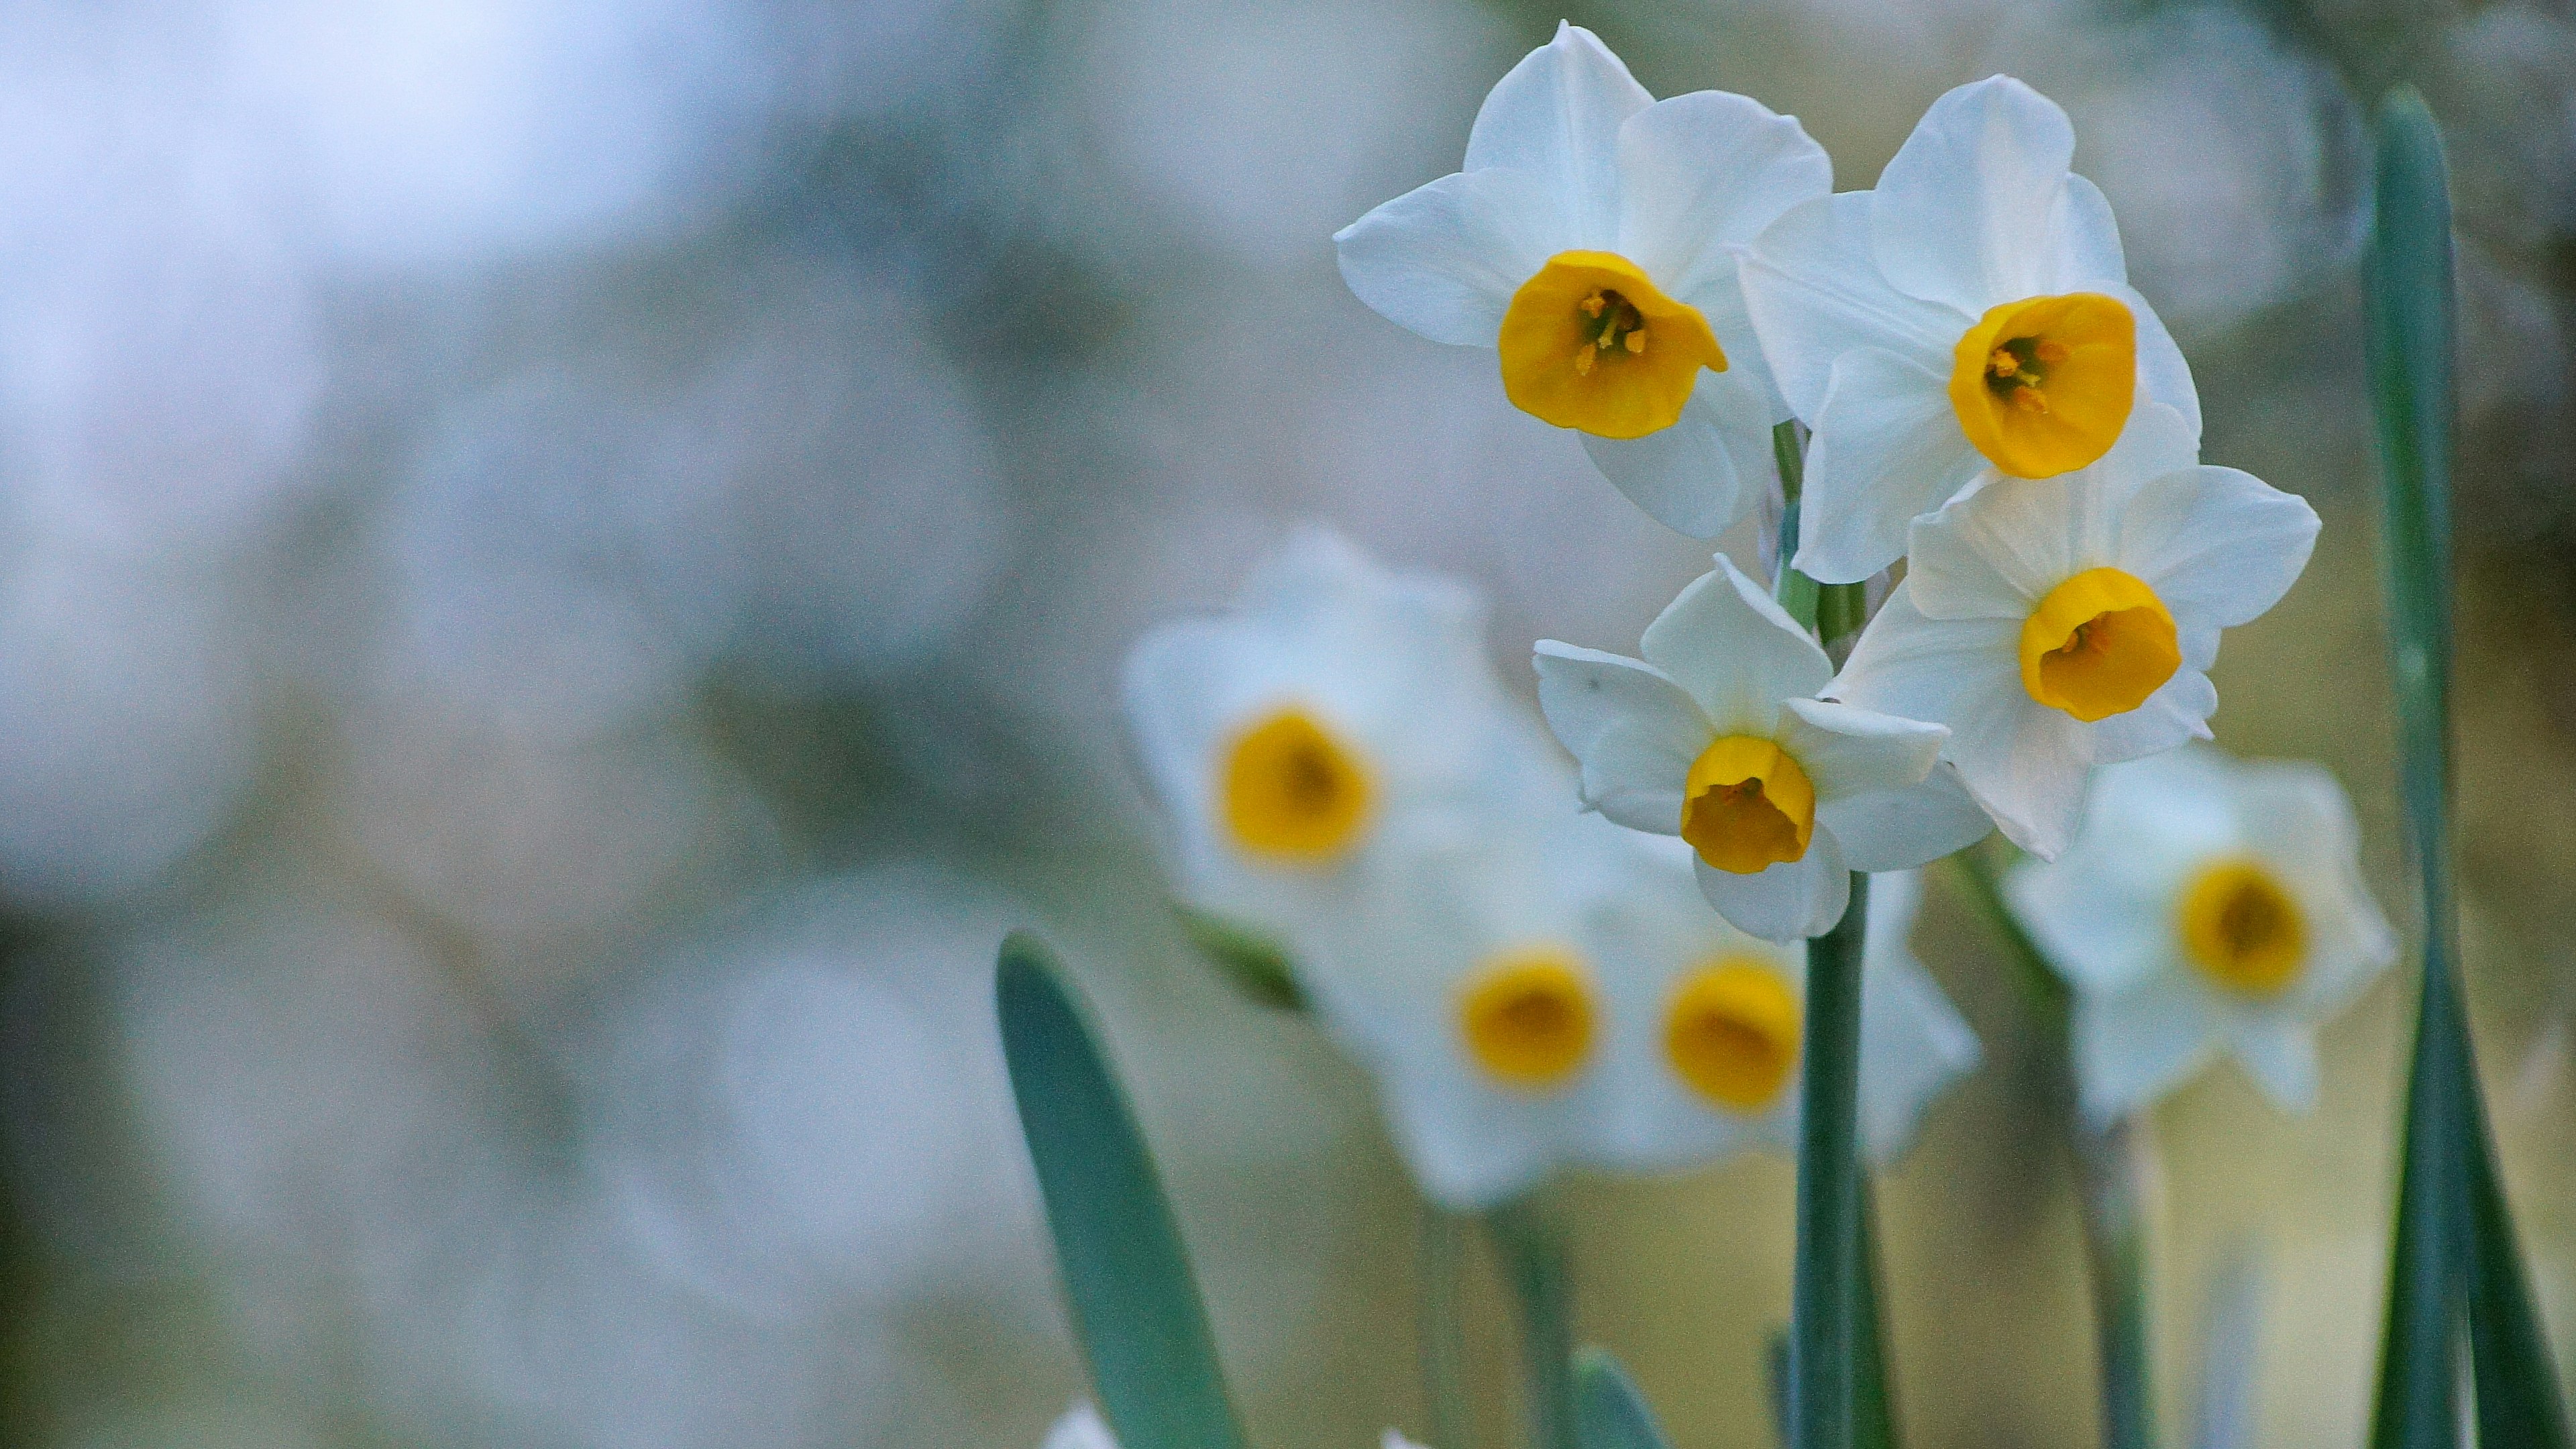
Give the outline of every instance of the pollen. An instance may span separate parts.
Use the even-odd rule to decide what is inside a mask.
[[[1812,839],[1815,803],[1813,784],[1798,762],[1771,740],[1746,735],[1718,738],[1702,752],[1686,777],[1679,832],[1708,866],[1735,874],[1755,874],[1774,864],[1800,860]]]
[[[2034,700],[2092,723],[2137,708],[2178,671],[2181,661],[2176,627],[2170,612],[2149,585],[2122,570],[2102,566],[2078,574],[2053,587],[2025,622],[2019,643],[2020,673],[2026,690]]]
[[[1497,336],[1505,393],[1516,406],[1552,424],[1610,438],[1641,437],[1673,425],[1691,396],[1702,369],[1724,371],[1728,364],[1702,312],[1665,294],[1640,267],[1613,252],[1573,251],[1557,254],[1515,292]]]
[[[2264,863],[2249,857],[2227,857],[2206,864],[2193,873],[2178,898],[2175,927],[2186,958],[2219,986],[2250,996],[2272,996],[2291,985],[2304,968],[2307,951],[2307,923],[2298,903],[2277,874]]]
[[[1664,1048],[1669,1065],[1688,1087],[1716,1106],[1743,1114],[1763,1110],[1779,1098],[1797,1062],[1801,1040],[1801,1007],[1786,981],[1773,965],[1743,955],[1714,959],[1682,979],[1665,1012]]]
[[[1267,715],[1237,733],[1221,759],[1217,794],[1220,819],[1226,833],[1244,853],[1279,864],[1319,866],[1334,862],[1355,847],[1367,829],[1374,803],[1374,784],[1363,755],[1311,714],[1293,706]]]
[[[1593,988],[1580,956],[1562,948],[1543,946],[1503,952],[1489,959],[1461,988],[1457,1004],[1459,1027],[1469,1056],[1482,1071],[1504,1086],[1527,1092],[1558,1089],[1579,1073],[1592,1051],[1599,1013]]]
[[[2122,432],[2135,397],[2135,318],[2123,302],[2100,294],[2076,293],[2032,298],[1991,308],[1958,342],[1948,392],[1967,439],[2004,474],[2044,478],[2085,466],[2101,457]]]

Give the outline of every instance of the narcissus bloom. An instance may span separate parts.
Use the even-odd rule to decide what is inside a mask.
[[[1802,943],[1776,944],[1736,931],[1688,891],[1635,889],[1604,922],[1632,943],[1624,954],[1658,978],[1651,1058],[1632,1071],[1634,1090],[1611,1126],[1625,1136],[1620,1157],[1640,1170],[1723,1159],[1753,1146],[1795,1151],[1800,1104],[1798,1065],[1802,1054],[1806,948]],[[1909,1146],[1924,1109],[1948,1084],[1975,1066],[1981,1053],[1976,1037],[1909,948],[1920,891],[1919,871],[1872,876],[1863,969],[1860,1122],[1864,1151],[1876,1165],[1891,1162]],[[1679,865],[1670,841],[1652,839],[1659,854]]]
[[[1435,342],[1498,349],[1504,389],[1511,402],[1547,422],[1576,430],[1599,470],[1653,518],[1694,537],[1721,533],[1774,477],[1769,428],[1788,417],[1745,312],[1737,276],[1737,250],[1795,203],[1830,192],[1830,160],[1796,123],[1742,96],[1710,91],[1655,101],[1590,31],[1562,24],[1554,39],[1525,58],[1490,92],[1471,130],[1463,169],[1380,206],[1335,236],[1342,273],[1357,297],[1391,320]]]
[[[2314,1031],[2395,957],[2396,939],[2360,879],[2354,818],[2343,791],[2323,768],[2308,763],[2236,762],[2210,747],[2192,746],[2102,772],[2072,847],[2054,863],[2020,865],[2005,881],[2010,906],[2076,993],[2073,1047],[2083,1109],[2098,1124],[2149,1106],[2222,1051],[2235,1055],[2276,1104],[2300,1112],[2312,1105],[2318,1081]]]
[[[2319,524],[2308,504],[2238,470],[2198,465],[2194,426],[2167,407],[2143,402],[2119,443],[2095,465],[2059,477],[2031,481],[1993,475],[1911,527],[1908,573],[1863,634],[1830,693],[1854,705],[1948,725],[1944,754],[1968,789],[2013,842],[2046,859],[2057,855],[2074,827],[2091,768],[2161,752],[2207,732],[2218,697],[2205,671],[2214,663],[2221,630],[2251,621],[2277,602],[2305,567]]]
[[[1639,660],[1546,640],[1535,646],[1541,702],[1552,729],[1582,765],[1582,799],[1588,807],[1631,829],[1679,836],[1693,847],[1707,900],[1739,928],[1773,940],[1809,937],[1828,931],[1844,912],[1850,870],[1883,871],[1915,867],[1981,837],[1990,825],[1949,774],[1933,770],[1948,730],[1939,725],[1819,698],[1834,673],[1825,652],[1759,587],[1721,555],[1716,571],[1690,584],[1644,633]]]
[[[1329,532],[1306,529],[1253,572],[1230,615],[1162,624],[1139,641],[1127,659],[1123,695],[1140,762],[1167,815],[1181,890],[1194,904],[1301,940],[1341,917],[1357,882],[1412,836],[1453,828],[1471,796],[1498,789],[1535,788],[1504,766],[1545,749],[1505,699],[1482,646],[1483,607],[1469,591],[1443,579],[1385,571]]]
[[[1859,581],[1890,565],[1905,549],[1907,522],[1950,498],[1985,468],[2025,479],[2055,476],[2095,463],[2119,438],[2138,401],[2174,409],[2197,446],[2200,413],[2187,365],[2160,320],[2128,283],[2120,240],[2108,204],[2091,182],[2070,172],[2074,135],[2063,110],[2019,81],[2000,76],[1952,90],[1930,108],[1872,190],[1807,201],[1785,214],[1756,240],[1742,270],[1746,301],[1785,399],[1812,431],[1797,569],[1825,582]]]

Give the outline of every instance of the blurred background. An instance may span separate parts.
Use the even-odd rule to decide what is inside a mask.
[[[1386,561],[1469,576],[1494,599],[1493,656],[1517,688],[1536,635],[1622,648],[1705,558],[1625,505],[1565,436],[1507,408],[1482,353],[1432,347],[1365,312],[1339,284],[1328,235],[1378,201],[1456,167],[1476,102],[1561,11],[1477,0],[8,0],[0,57],[0,1441],[157,1447],[1032,1445],[1079,1387],[987,1014],[991,949],[1011,925],[1042,924],[1095,993],[1167,1168],[1258,1441],[1346,1449],[1422,1421],[1412,1362],[1413,1199],[1358,1075],[1303,1025],[1232,997],[1178,938],[1114,711],[1115,664],[1148,623],[1223,602],[1246,565],[1300,519],[1328,519]],[[2221,659],[2220,741],[2241,753],[2321,757],[2357,795],[2374,883],[2402,920],[2354,286],[2366,97],[2412,78],[2449,129],[2464,234],[2463,781],[2472,999],[2509,1174],[2557,1343],[2576,1347],[2576,477],[2567,354],[2576,313],[2576,26],[2559,0],[2161,5],[2032,0],[1634,0],[1573,6],[1658,94],[1723,86],[1798,115],[1863,187],[1940,90],[2003,69],[2061,99],[2121,220],[2135,279],[2184,340],[2202,387],[2209,455],[2309,496],[2328,526],[2303,584]],[[2321,1109],[2288,1121],[2222,1066],[2161,1112],[2165,1417],[2187,1425],[2213,1303],[2273,1446],[2358,1443],[2374,1361],[2405,989],[2389,980],[2329,1032]],[[2070,1178],[2017,1001],[1964,904],[1935,890],[1918,943],[1988,1045],[1884,1191],[1901,1405],[1917,1445],[2091,1443],[2093,1375]],[[1659,1182],[1567,1182],[1584,1330],[1625,1355],[1687,1449],[1770,1444],[1759,1349],[1788,1308],[1789,1163],[1761,1159]],[[1489,1434],[1508,1427],[1502,1299],[1486,1277],[1473,1290]]]

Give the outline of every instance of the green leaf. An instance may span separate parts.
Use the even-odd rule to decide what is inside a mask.
[[[1090,1365],[1098,1402],[1123,1449],[1241,1449],[1242,1439],[1222,1378],[1207,1320],[1151,1157],[1074,993],[1046,948],[1029,932],[1014,932],[1000,947],[996,992],[1000,1033],[1023,1128],[1040,1185],[1077,1334]]]
[[[2368,276],[2370,372],[2383,468],[2382,559],[2398,719],[2401,800],[2422,899],[2424,960],[2406,1109],[2388,1311],[2373,1432],[2374,1449],[2432,1449],[2457,1442],[2457,1358],[2466,1330],[2481,1444],[2565,1449],[2568,1431],[2551,1355],[2533,1309],[2510,1210],[2498,1177],[2457,975],[2457,911],[2449,832],[2449,682],[2452,644],[2451,477],[2457,416],[2451,215],[2442,137],[2420,95],[2400,87],[2379,108],[2374,228]]]
[[[1172,908],[1188,939],[1239,991],[1258,1004],[1275,1009],[1303,1012],[1309,1002],[1295,975],[1291,958],[1282,944],[1261,929],[1224,916],[1175,902]]]
[[[1641,1392],[1610,1353],[1598,1347],[1587,1347],[1577,1358],[1575,1370],[1575,1414],[1581,1449],[1668,1449],[1668,1442]]]

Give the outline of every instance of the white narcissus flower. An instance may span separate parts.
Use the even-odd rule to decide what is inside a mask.
[[[1119,1449],[1118,1441],[1094,1406],[1087,1402],[1078,1402],[1066,1411],[1051,1427],[1041,1449]],[[1422,1449],[1397,1431],[1391,1428],[1384,1431],[1380,1449]]]
[[[1359,883],[1415,836],[1439,834],[1478,793],[1524,786],[1527,778],[1504,766],[1546,748],[1506,702],[1482,645],[1483,606],[1468,590],[1442,578],[1387,572],[1331,533],[1310,528],[1297,533],[1251,574],[1228,615],[1162,624],[1140,639],[1126,660],[1123,697],[1143,770],[1168,817],[1180,888],[1192,904],[1284,934],[1293,946],[1342,918]]]
[[[2208,676],[2223,630],[2256,619],[2284,595],[2307,562],[2320,523],[2307,503],[2238,470],[2198,464],[2194,428],[2171,409],[2143,403],[2118,444],[2093,466],[2041,481],[1991,476],[1911,528],[1908,573],[1864,632],[1830,693],[1854,705],[1948,725],[1944,753],[1969,791],[2015,844],[2046,859],[2057,855],[2074,827],[2091,769],[2160,752],[2207,732],[2218,697]]]
[[[1947,771],[1934,770],[1947,729],[1890,713],[1819,699],[1834,674],[1826,653],[1761,589],[1721,555],[1716,570],[1688,586],[1644,632],[1641,661],[1546,640],[1535,647],[1541,702],[1555,735],[1581,762],[1584,805],[1631,829],[1683,837],[1696,850],[1698,879],[1710,904],[1745,931],[1778,941],[1820,935],[1842,917],[1850,870],[1898,870],[1920,865],[1982,837],[1990,824]]]
[[[2122,433],[2138,400],[2175,409],[2196,447],[2201,417],[2188,366],[2161,322],[2129,284],[2116,224],[2098,188],[2070,171],[2074,135],[2063,110],[2019,81],[1999,76],[1952,90],[1930,108],[1872,189],[1808,201],[1786,213],[1756,240],[1743,266],[1743,291],[1781,392],[1814,434],[1806,463],[1798,569],[1824,582],[1857,582],[1890,565],[1905,549],[1909,519],[1938,507],[1988,466],[2012,477],[2050,477],[2094,463]]]
[[[1603,931],[1618,944],[1611,954],[1647,972],[1655,1014],[1611,1124],[1614,1165],[1642,1171],[1719,1160],[1756,1146],[1794,1152],[1798,1132],[1807,946],[1771,943],[1735,930],[1683,885],[1685,855],[1667,839],[1634,836],[1670,865],[1659,877],[1643,878],[1603,915]],[[1920,895],[1920,872],[1902,871],[1871,876],[1864,955],[1859,1108],[1863,1150],[1873,1164],[1884,1166],[1903,1154],[1931,1100],[1981,1058],[1977,1038],[1909,948]]]
[[[2211,747],[2193,746],[2102,772],[2072,847],[2053,864],[2024,863],[2007,876],[2005,894],[2016,915],[2075,992],[2073,1051],[2084,1114],[2098,1125],[2151,1105],[2223,1050],[2236,1056],[2268,1096],[2286,1110],[2304,1111],[2314,1103],[2318,1072],[2314,1031],[2395,958],[2396,939],[2359,876],[2357,829],[2345,794],[2324,768],[2308,763],[2234,761]]]
[[[1706,91],[1655,101],[1590,31],[1562,24],[1553,40],[1524,59],[1490,92],[1471,130],[1463,169],[1380,206],[1335,236],[1341,270],[1355,295],[1386,317],[1437,343],[1498,348],[1504,389],[1511,402],[1547,422],[1577,430],[1598,470],[1649,515],[1684,534],[1712,538],[1733,523],[1774,475],[1769,429],[1789,416],[1746,314],[1737,273],[1739,248],[1796,203],[1831,192],[1831,161],[1797,124],[1740,95]]]

